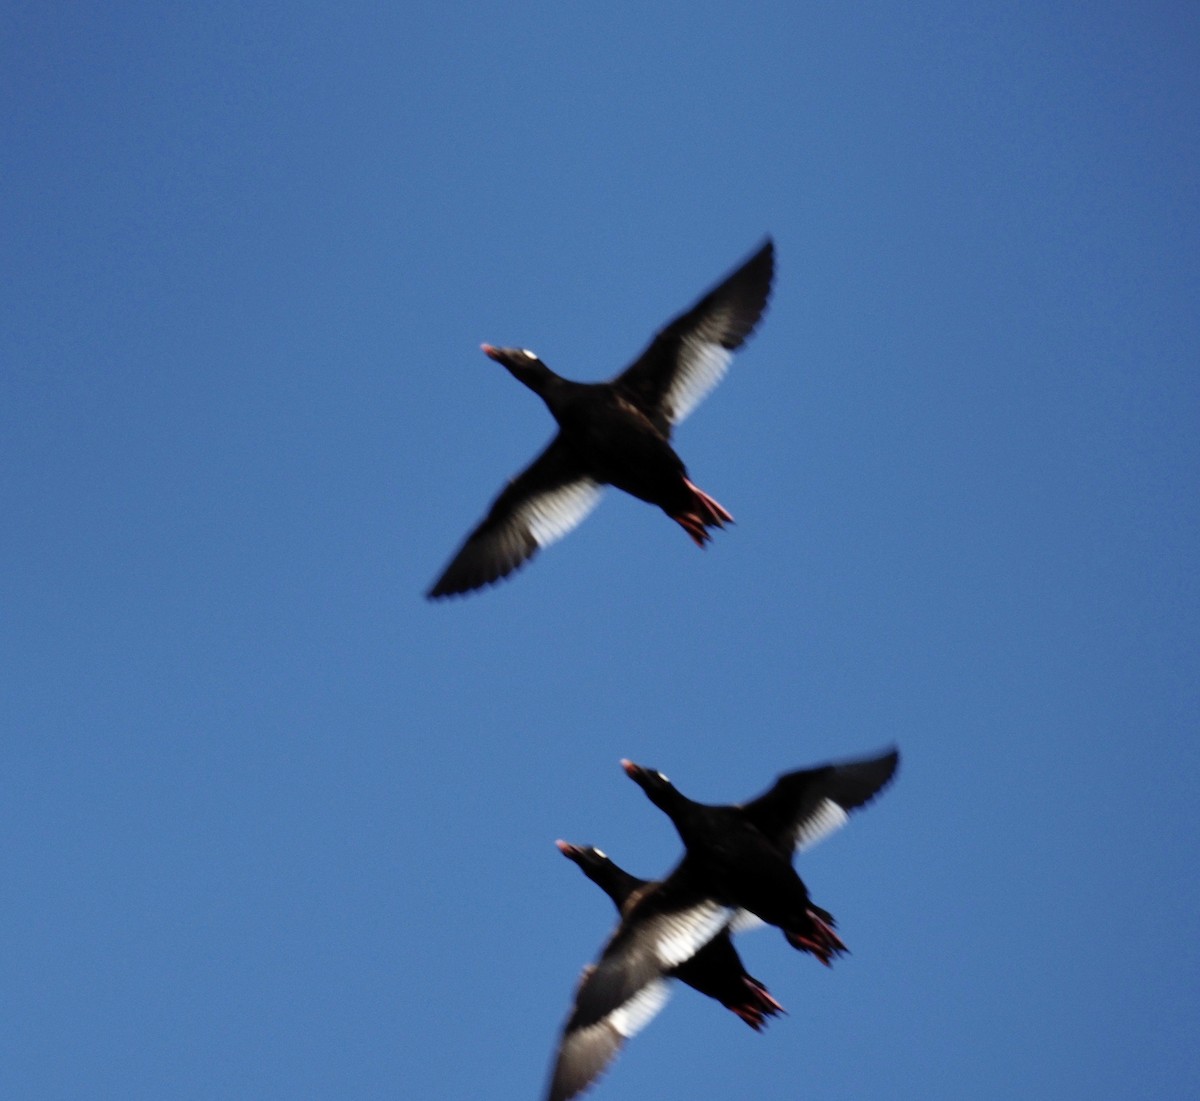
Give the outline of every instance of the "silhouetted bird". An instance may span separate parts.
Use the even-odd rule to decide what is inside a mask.
[[[726,927],[693,956],[667,974],[720,1003],[757,1031],[765,1026],[765,1018],[783,1011],[781,1006],[769,993],[763,983],[747,973],[731,938],[731,930]],[[653,894],[661,885],[632,875],[617,865],[602,851],[594,847],[573,845],[559,840],[556,846],[609,896],[623,919],[635,924],[647,921],[654,908]]]
[[[812,953],[825,964],[848,950],[836,933],[833,916],[810,901],[807,888],[792,866],[792,851],[806,847],[847,822],[848,812],[867,803],[892,779],[898,764],[898,753],[894,748],[881,756],[792,772],[781,776],[767,792],[742,805],[719,806],[697,803],[682,795],[662,773],[622,760],[625,771],[673,822],[685,846],[685,857],[668,881],[682,874],[712,902],[748,911],[765,922],[781,928],[792,947]]]
[[[608,383],[580,383],[561,378],[529,350],[482,345],[484,352],[542,398],[560,427],[556,436],[535,461],[508,484],[426,595],[433,598],[468,592],[504,578],[544,547],[576,527],[597,504],[602,486],[610,484],[660,508],[701,547],[711,537],[708,530],[733,521],[728,511],[689,480],[686,468],[670,444],[671,431],[723,376],[734,354],[760,321],[770,292],[774,266],[774,247],[769,238],[753,256],[688,310],[662,329],[636,361]]]
[[[566,1101],[591,1085],[622,1046],[658,1012],[667,998],[669,978],[685,976],[685,965],[701,960],[706,946],[761,921],[781,925],[792,944],[826,961],[846,949],[833,931],[833,917],[813,904],[791,864],[792,849],[809,847],[846,822],[849,812],[869,802],[894,776],[899,755],[893,750],[879,757],[824,766],[782,775],[770,790],[744,806],[705,806],[680,796],[662,774],[621,762],[652,799],[672,816],[685,843],[685,856],[665,880],[649,885],[640,896],[635,889],[621,909],[623,918],[595,963],[584,969],[551,1072],[547,1101]]]
[[[675,876],[638,895],[625,909],[621,921],[595,963],[583,969],[572,1008],[561,1037],[551,1073],[547,1101],[567,1101],[590,1086],[619,1051],[625,1040],[636,1034],[659,1012],[669,996],[669,980],[679,967],[692,960],[727,928],[734,911],[712,902],[684,878]]]

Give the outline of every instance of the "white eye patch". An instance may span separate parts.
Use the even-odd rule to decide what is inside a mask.
[[[522,349],[522,353],[529,359],[537,359],[537,355],[533,352],[527,349]]]

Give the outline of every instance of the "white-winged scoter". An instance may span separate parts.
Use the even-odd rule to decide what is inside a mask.
[[[623,761],[623,766],[672,817],[687,847],[683,859],[665,879],[639,894],[635,891],[622,906],[622,920],[595,963],[583,972],[552,1071],[547,1101],[566,1101],[589,1086],[628,1039],[652,1019],[666,1001],[669,977],[683,977],[683,965],[698,958],[715,939],[766,922],[782,926],[790,943],[826,961],[846,950],[833,931],[833,917],[812,904],[790,861],[792,850],[809,847],[847,822],[849,812],[868,803],[893,777],[899,757],[894,749],[878,757],[822,766],[781,776],[770,790],[744,806],[705,806],[686,799],[660,774]]]
[[[426,595],[431,599],[469,592],[507,576],[544,547],[576,527],[597,504],[603,486],[609,484],[663,509],[701,548],[711,536],[708,529],[732,522],[732,515],[690,481],[685,466],[670,444],[671,427],[680,422],[723,376],[737,350],[756,327],[765,310],[774,272],[774,247],[769,237],[756,253],[690,308],[663,328],[633,363],[609,382],[581,383],[561,378],[529,350],[482,345],[482,350],[543,399],[559,426],[558,433],[541,454],[506,486]]]
[[[832,764],[783,774],[767,792],[744,804],[720,806],[697,803],[682,795],[662,773],[622,760],[622,766],[655,804],[671,818],[685,846],[685,856],[666,882],[681,879],[713,903],[743,911],[782,929],[792,947],[811,953],[828,966],[833,958],[848,950],[835,931],[834,917],[811,902],[806,886],[792,866],[792,853],[810,846],[847,822],[849,812],[866,804],[893,778],[900,758],[895,748],[879,756]]]
[[[723,933],[733,916],[733,910],[715,903],[678,876],[672,880],[636,888],[620,907],[622,919],[595,961],[583,969],[550,1073],[546,1101],[567,1101],[591,1086],[619,1051],[625,1040],[639,1032],[659,1011],[668,999],[671,980],[681,967],[693,961]]]
[[[782,1007],[769,993],[763,983],[747,973],[727,928],[719,933],[693,956],[667,974],[676,978],[730,1010],[757,1032],[766,1025],[765,1018],[783,1011]],[[556,847],[609,896],[623,919],[640,920],[636,909],[640,901],[659,886],[658,882],[644,880],[625,871],[600,850],[591,846],[579,846],[558,840]]]

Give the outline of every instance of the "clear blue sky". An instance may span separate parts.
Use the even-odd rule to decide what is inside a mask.
[[[716,802],[751,797],[782,770],[899,743],[903,772],[887,795],[800,864],[817,900],[835,913],[853,954],[828,972],[766,931],[740,941],[747,965],[791,1011],[759,1036],[685,989],[623,1055],[595,1098],[887,1099],[1184,1098],[1199,1093],[1200,273],[1200,17],[1192,4],[917,3],[895,4],[387,5],[9,5],[0,42],[4,310],[0,328],[0,719],[3,723],[0,1092],[5,1098],[448,1098],[535,1101],[577,975],[611,928],[610,903],[553,849],[554,838],[597,844],[637,874],[661,874],[678,852],[674,832],[617,767],[622,755],[667,771],[687,794]],[[552,433],[542,404],[478,351],[481,341],[528,346],[569,377],[609,376],[770,231],[780,252],[776,290],[765,325],[676,438],[697,482],[738,517],[703,554],[657,511],[612,492],[582,527],[508,584],[466,600],[430,606],[420,595],[498,489]]]

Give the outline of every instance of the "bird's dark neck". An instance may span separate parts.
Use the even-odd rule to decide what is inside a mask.
[[[610,898],[619,910],[623,910],[631,895],[637,890],[645,885],[645,881],[626,872],[612,863],[602,867],[588,868],[584,871]]]
[[[511,372],[515,377],[541,398],[551,413],[560,424],[571,418],[570,408],[574,399],[578,397],[587,389],[586,385],[561,377],[543,363],[538,361]]]
[[[558,390],[565,381],[547,366],[539,360],[531,360],[515,365],[505,362],[505,365],[513,376],[549,403],[548,395]]]
[[[698,838],[701,819],[697,812],[702,809],[701,804],[696,803],[681,794],[674,787],[652,793],[651,798],[655,805],[670,817],[685,845]]]

